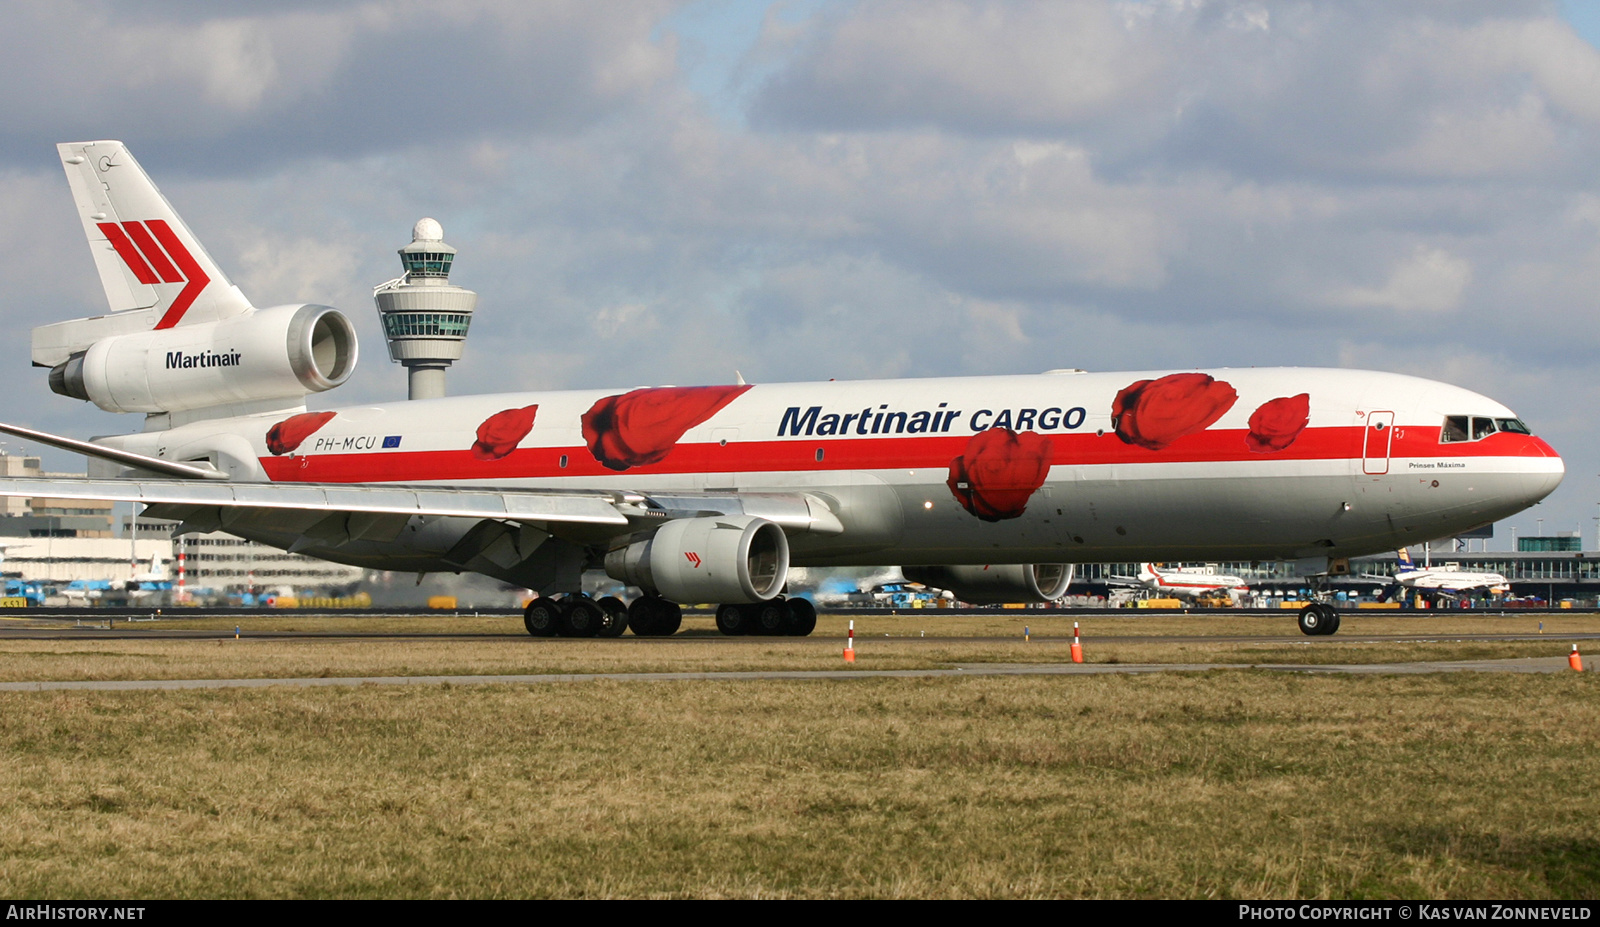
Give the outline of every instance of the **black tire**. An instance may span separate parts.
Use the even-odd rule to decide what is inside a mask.
[[[765,636],[780,636],[787,633],[789,622],[789,615],[785,602],[781,600],[770,600],[748,606],[752,622],[750,633]]]
[[[785,606],[789,613],[789,621],[787,633],[791,636],[809,636],[815,629],[817,618],[815,607],[809,600],[797,597],[790,597],[785,600]]]
[[[581,638],[595,637],[605,619],[604,612],[594,601],[586,597],[570,597],[564,602],[563,615],[559,628],[561,635],[566,637]]]
[[[628,606],[628,626],[636,636],[654,636],[659,633],[658,628],[662,624],[663,610],[659,607],[663,600],[652,596],[641,596]]]
[[[1340,626],[1340,617],[1338,611],[1331,605],[1324,603],[1313,603],[1300,610],[1299,625],[1301,632],[1310,636],[1328,636],[1334,634]]]
[[[602,610],[602,621],[596,636],[606,638],[616,638],[621,636],[629,626],[629,616],[628,609],[621,600],[613,596],[606,596],[596,601],[596,605]]]
[[[1299,613],[1298,622],[1300,631],[1307,636],[1318,636],[1322,634],[1325,620],[1321,607],[1319,603],[1312,603],[1302,608]]]
[[[746,611],[745,606],[736,604],[725,604],[718,607],[716,614],[716,624],[719,631],[725,635],[734,636],[740,636],[748,633],[753,623],[751,615]]]
[[[661,617],[657,632],[657,636],[671,636],[678,631],[682,623],[682,610],[679,604],[662,599],[658,599]]]
[[[532,600],[525,609],[524,618],[525,628],[532,637],[553,637],[558,634],[564,611],[558,601],[546,597]]]

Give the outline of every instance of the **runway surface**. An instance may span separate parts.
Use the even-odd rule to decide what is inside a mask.
[[[309,677],[251,679],[86,681],[47,681],[0,683],[0,692],[32,692],[65,690],[122,691],[291,687],[430,685],[526,685],[604,681],[627,682],[772,680],[829,681],[887,678],[1137,674],[1251,669],[1314,674],[1398,675],[1451,672],[1571,673],[1564,656],[1499,660],[1421,662],[1389,664],[1338,664],[1316,665],[1272,664],[968,664],[946,669],[906,670],[875,670],[625,673],[504,675]]]
[[[931,669],[879,670],[857,667],[810,671],[682,672],[498,675],[439,675],[92,681],[64,680],[0,683],[0,692],[71,690],[106,691],[257,688],[273,686],[536,685],[600,681],[635,682],[710,680],[803,680],[826,681],[881,678],[1135,674],[1251,669],[1320,674],[1408,674],[1450,672],[1499,672],[1540,673],[1571,672],[1565,656],[1485,660],[1388,663],[1253,664],[1170,663],[1068,663],[1065,651],[1073,639],[1053,627],[1049,633],[1032,635],[1029,647],[1056,648],[1062,662],[1045,664],[969,663]],[[738,648],[782,642],[834,649],[843,646],[844,638],[833,633],[803,638],[727,637],[707,628],[688,629],[670,638],[637,638],[630,635],[605,641],[531,637],[521,633],[472,632],[247,630],[243,621],[238,634],[243,641],[304,642],[458,641],[586,647],[598,644],[647,648],[693,644]],[[1340,644],[1490,643],[1545,641],[1562,648],[1575,642],[1600,641],[1600,630],[1575,632],[1430,633],[1422,625],[1407,633],[1361,634],[1344,633],[1329,637],[1309,637],[1293,633],[1265,634],[1093,634],[1084,638],[1097,646],[1124,644],[1260,645],[1324,647]],[[0,641],[224,641],[235,637],[234,628],[184,629],[164,627],[165,621],[89,618],[70,623],[61,617],[8,618],[0,622]],[[858,645],[892,642],[900,646],[1021,643],[1020,635],[978,637],[910,631],[894,634],[857,634]],[[1591,671],[1599,661],[1591,657],[1584,661]]]
[[[1416,632],[1375,634],[1340,633],[1329,637],[1309,637],[1295,633],[1250,635],[1183,634],[1145,635],[1091,633],[1084,638],[1099,644],[1157,643],[1162,644],[1299,644],[1314,646],[1341,643],[1486,642],[1532,641],[1536,640],[1578,642],[1600,640],[1600,631],[1567,632],[1431,633],[1421,627]],[[182,640],[205,641],[235,638],[233,629],[164,629],[159,621],[91,620],[77,626],[50,619],[13,619],[0,621],[0,640]],[[242,639],[263,640],[367,641],[409,640],[533,643],[562,643],[572,646],[590,646],[593,640],[531,637],[524,633],[452,632],[257,630],[242,628],[239,635]],[[793,638],[729,637],[712,630],[694,629],[664,638],[639,638],[629,634],[604,643],[650,647],[662,645],[720,643],[735,647],[762,641],[798,642]],[[956,642],[989,644],[1020,641],[1020,635],[982,636],[907,633],[889,635],[858,632],[857,639],[940,645]],[[1029,642],[1043,646],[1071,644],[1072,635],[1054,631],[1033,633]],[[833,647],[842,643],[842,636],[816,634],[802,641]]]

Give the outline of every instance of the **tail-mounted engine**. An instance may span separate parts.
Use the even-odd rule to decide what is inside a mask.
[[[783,591],[789,564],[789,547],[783,530],[774,522],[750,515],[682,518],[668,522],[647,539],[610,551],[605,558],[606,572],[615,579],[678,602],[749,603],[770,600]]]
[[[328,390],[345,382],[355,368],[358,352],[354,326],[343,313],[331,307],[307,304],[280,306],[210,322],[107,336],[50,369],[50,386],[55,393],[90,401],[109,412],[177,412],[235,403],[299,399],[307,394]]]
[[[951,592],[962,601],[974,604],[1039,603],[1055,600],[1064,595],[1073,578],[1074,568],[1072,564],[1022,564],[1010,565],[902,566],[902,572],[908,580]]]

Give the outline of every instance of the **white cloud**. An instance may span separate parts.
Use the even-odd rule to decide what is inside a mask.
[[[1385,284],[1378,288],[1352,287],[1332,295],[1331,302],[1354,307],[1381,308],[1410,313],[1439,313],[1457,309],[1472,278],[1472,263],[1441,249],[1419,245],[1409,257],[1396,262]]]

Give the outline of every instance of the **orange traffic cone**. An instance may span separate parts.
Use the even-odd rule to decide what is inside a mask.
[[[843,652],[843,656],[844,662],[853,664],[855,661],[855,650],[853,644],[854,633],[853,620],[849,621],[849,629],[846,647]]]
[[[1079,636],[1079,627],[1077,621],[1074,624],[1074,640],[1071,646],[1071,652],[1072,662],[1080,664],[1084,662],[1082,648]]]
[[[1585,669],[1579,652],[1577,644],[1573,644],[1572,650],[1569,656],[1569,665],[1572,670],[1581,672]]]

